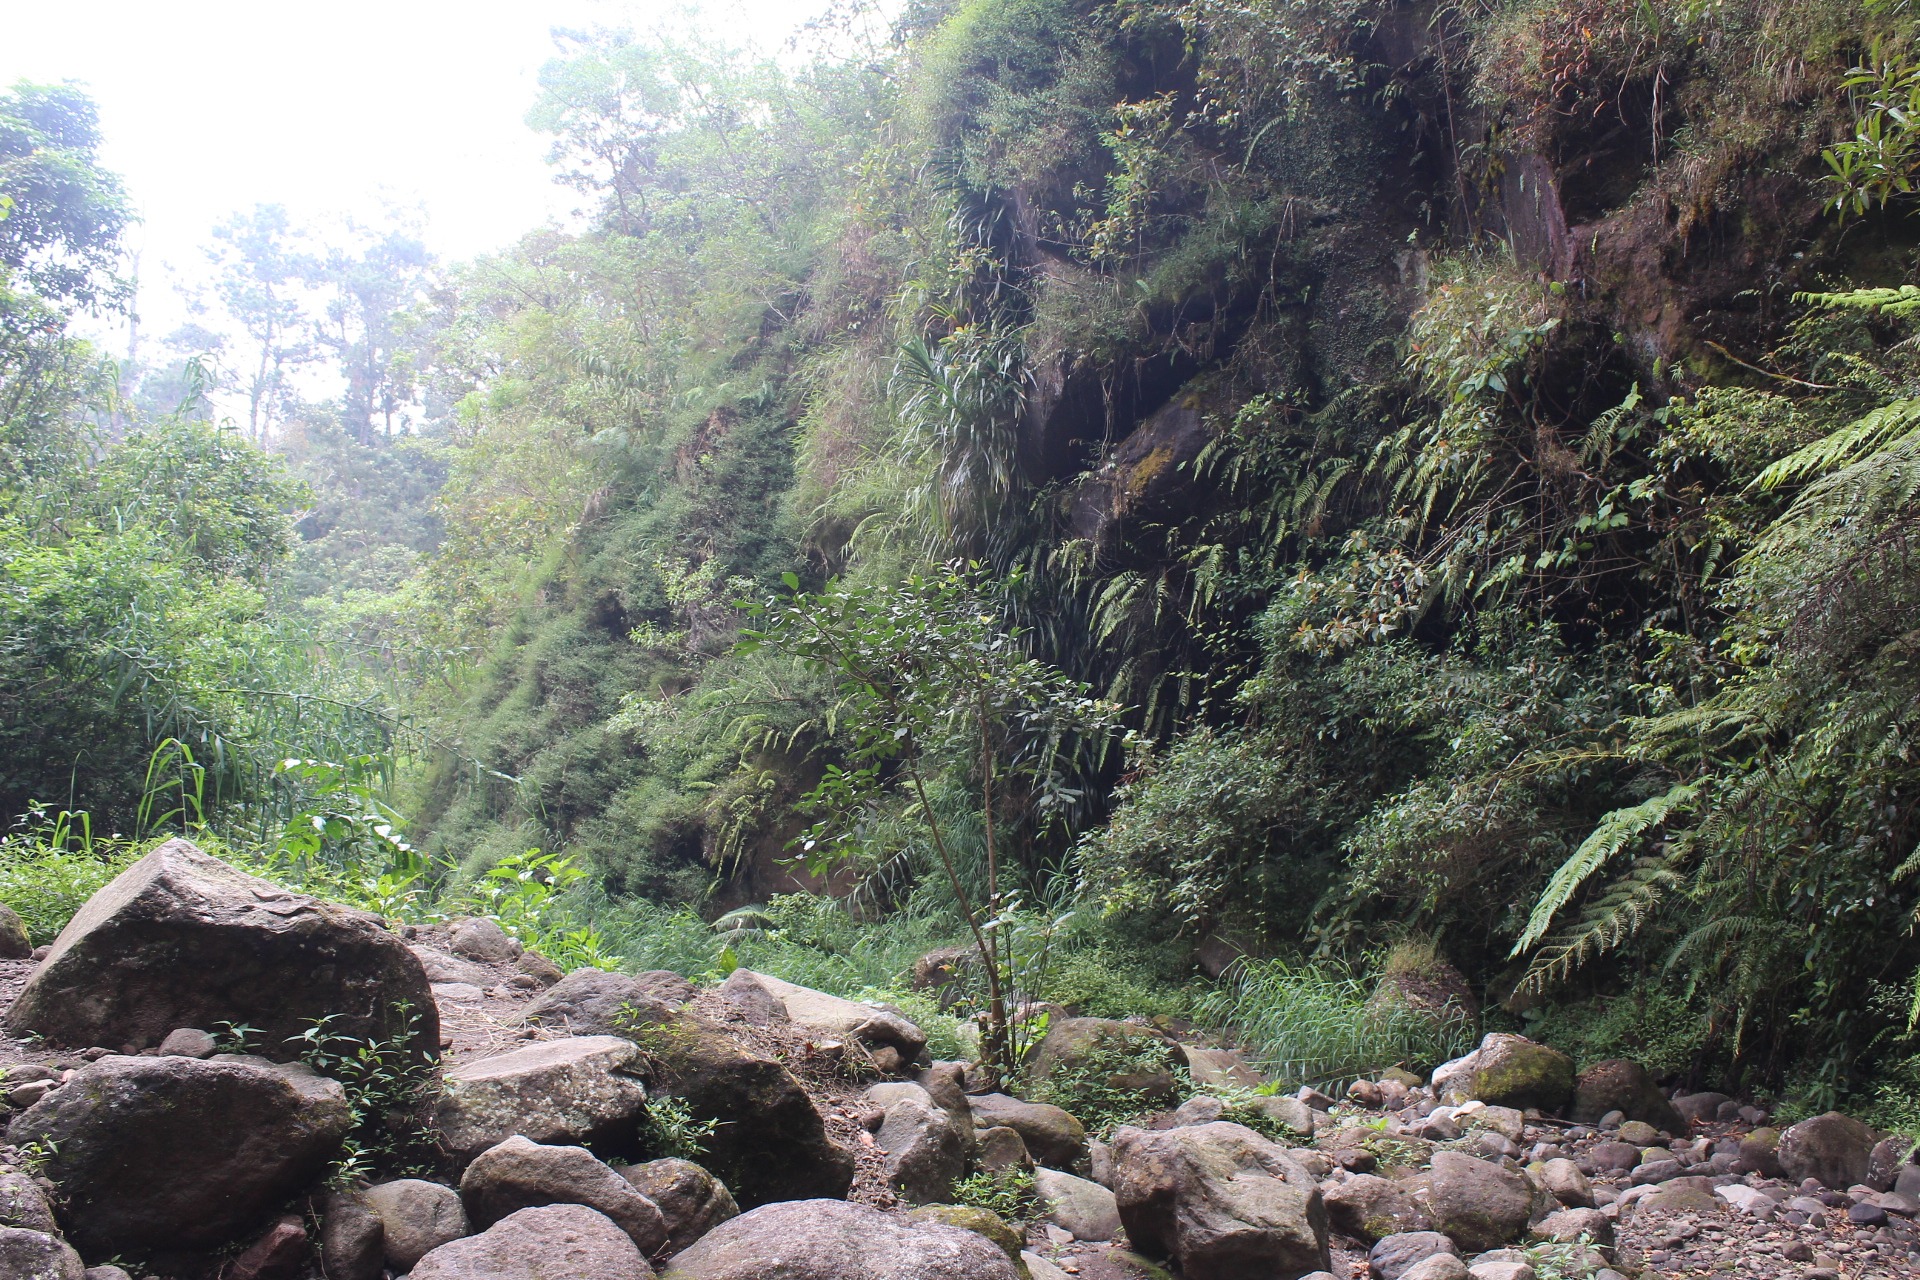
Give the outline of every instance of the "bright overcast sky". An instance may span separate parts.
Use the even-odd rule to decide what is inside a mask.
[[[523,231],[570,210],[578,197],[551,184],[543,161],[544,143],[521,122],[535,95],[537,70],[555,51],[551,28],[683,26],[688,6],[656,0],[332,0],[320,5],[262,0],[14,0],[0,45],[0,86],[23,78],[84,83],[101,108],[107,166],[123,175],[143,223],[129,239],[140,252],[147,331],[164,333],[183,317],[165,282],[170,273],[199,274],[210,226],[257,203],[283,203],[297,221],[322,222],[358,212],[375,216],[384,201],[423,208],[429,248],[447,259],[507,246]],[[823,5],[817,0],[711,0],[700,6],[704,23],[734,42],[752,41],[771,51]]]

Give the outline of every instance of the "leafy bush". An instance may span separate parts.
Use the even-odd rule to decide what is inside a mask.
[[[436,1159],[429,1107],[440,1089],[436,1061],[415,1051],[410,1041],[421,1016],[403,1004],[395,1007],[402,1020],[403,1032],[391,1040],[367,1040],[328,1031],[328,1025],[338,1014],[316,1019],[298,1041],[301,1060],[321,1075],[337,1080],[346,1091],[352,1125],[333,1173],[336,1184],[351,1185],[376,1175],[430,1170]],[[247,1028],[229,1026],[229,1036],[244,1053]]]
[[[1255,1063],[1283,1083],[1332,1088],[1395,1065],[1421,1070],[1464,1053],[1473,1040],[1473,1027],[1465,1014],[1423,1012],[1398,999],[1375,999],[1370,981],[1332,966],[1294,965],[1280,959],[1242,961],[1226,982],[1199,1003],[1201,1015],[1232,1028],[1243,1037]]]
[[[1530,1024],[1528,1035],[1565,1051],[1582,1067],[1610,1058],[1628,1058],[1641,1063],[1656,1077],[1677,1075],[1694,1067],[1711,1034],[1706,1011],[1687,997],[1644,984],[1630,994],[1549,1005]]]
[[[674,1158],[696,1161],[706,1152],[706,1141],[718,1124],[718,1120],[697,1118],[683,1099],[669,1094],[654,1093],[649,1096],[640,1128],[640,1145],[648,1159]]]
[[[1081,1121],[1090,1134],[1102,1135],[1159,1108],[1165,1100],[1115,1083],[1126,1078],[1149,1076],[1163,1072],[1174,1077],[1176,1095],[1183,1097],[1193,1093],[1193,1083],[1175,1048],[1162,1040],[1099,1043],[1070,1063],[1055,1065],[1044,1079],[1030,1089],[1029,1099],[1062,1107]]]
[[[1022,1226],[1038,1216],[1040,1203],[1034,1187],[1034,1177],[1032,1171],[1017,1166],[1006,1169],[976,1173],[955,1183],[951,1197],[952,1203],[980,1208],[993,1212],[1011,1225]]]
[[[21,820],[17,829],[0,838],[0,901],[20,916],[34,945],[49,944],[86,901],[136,858],[141,850],[131,841],[93,836],[88,814],[62,811],[54,815],[38,805]]]

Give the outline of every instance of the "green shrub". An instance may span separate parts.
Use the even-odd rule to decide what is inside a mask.
[[[1116,1085],[1116,1080],[1165,1072],[1174,1078],[1176,1095],[1182,1099],[1194,1091],[1193,1082],[1175,1047],[1163,1041],[1141,1039],[1123,1042],[1100,1042],[1070,1063],[1059,1064],[1029,1090],[1029,1099],[1062,1107],[1081,1121],[1089,1133],[1103,1136],[1114,1128],[1160,1108],[1165,1099]]]
[[[980,1208],[993,1212],[1017,1229],[1035,1218],[1040,1208],[1031,1171],[1019,1166],[1001,1170],[979,1172],[955,1183],[951,1198],[953,1203]]]
[[[1565,1051],[1583,1068],[1598,1061],[1622,1057],[1639,1062],[1657,1077],[1675,1075],[1692,1068],[1709,1040],[1710,1030],[1706,1012],[1685,997],[1643,985],[1632,994],[1548,1006],[1526,1031],[1531,1037]]]
[[[93,838],[85,813],[52,815],[38,808],[27,816],[20,831],[0,838],[0,901],[18,913],[34,945],[50,944],[83,904],[136,858],[142,850],[131,841]]]

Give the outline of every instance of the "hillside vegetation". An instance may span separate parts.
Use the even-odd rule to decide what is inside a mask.
[[[187,824],[256,867],[410,918],[481,900],[508,905],[557,959],[703,972],[745,963],[845,994],[903,986],[922,951],[974,945],[989,1054],[1019,1055],[1018,1002],[1039,996],[1097,1016],[1197,1016],[1245,1030],[1309,1080],[1449,1056],[1448,1032],[1362,1017],[1377,983],[1595,1059],[1632,1055],[1666,1078],[1911,1124],[1920,1077],[1920,762],[1920,561],[1920,302],[1911,190],[1920,162],[1920,24],[1892,0],[951,0],[822,23],[783,61],[604,33],[548,66],[530,119],[590,216],[473,263],[424,265],[392,238],[306,277],[363,319],[329,350],[354,375],[341,402],[291,405],[259,375],[252,431],[211,424],[190,363],[132,378],[62,326],[81,309],[111,307],[122,204],[78,93],[24,85],[0,101],[0,722],[0,802],[24,818],[4,851],[21,884],[75,877],[32,926],[46,932],[135,845]]]

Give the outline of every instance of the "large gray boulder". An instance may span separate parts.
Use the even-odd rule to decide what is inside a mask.
[[[439,1020],[424,969],[409,948],[370,914],[283,890],[215,859],[185,840],[173,839],[153,850],[93,896],[65,927],[5,1017],[13,1034],[35,1033],[59,1045],[157,1046],[174,1028],[242,1024],[255,1028],[258,1053],[283,1062],[298,1057],[296,1038],[324,1017],[332,1034],[370,1040],[405,1040],[423,1057],[438,1056]]]
[[[968,1099],[975,1129],[1010,1128],[1019,1135],[1034,1160],[1047,1166],[1071,1171],[1085,1167],[1089,1152],[1087,1133],[1080,1121],[1062,1108],[1049,1104],[1031,1103],[998,1093],[973,1096]]]
[[[905,1220],[861,1204],[835,1200],[806,1200],[765,1205],[721,1225],[675,1258],[664,1275],[670,1280],[1017,1280],[1018,1273],[1004,1252],[984,1235],[941,1223]]]
[[[25,959],[30,957],[34,948],[24,924],[16,912],[4,904],[0,904],[0,959]]]
[[[892,1082],[872,1086],[865,1095],[866,1103],[884,1110],[874,1141],[885,1156],[884,1171],[889,1182],[904,1199],[914,1203],[937,1203],[949,1200],[954,1182],[965,1175],[975,1145],[969,1115],[958,1118],[935,1102],[927,1089],[918,1083]]]
[[[371,1186],[358,1198],[382,1225],[382,1252],[385,1262],[397,1272],[408,1272],[422,1257],[442,1245],[469,1235],[472,1229],[460,1196],[449,1186],[418,1179],[399,1179]]]
[[[23,1228],[0,1228],[0,1276],[8,1280],[84,1280],[85,1268],[80,1256],[64,1241],[52,1234]]]
[[[1406,1273],[1436,1256],[1458,1257],[1458,1247],[1446,1236],[1431,1229],[1394,1234],[1383,1238],[1374,1244],[1368,1255],[1370,1275],[1377,1280],[1402,1280]]]
[[[1322,1188],[1332,1227],[1344,1234],[1370,1245],[1388,1236],[1432,1230],[1432,1218],[1406,1185],[1371,1174],[1360,1174]]]
[[[1173,1259],[1187,1276],[1219,1280],[1285,1280],[1330,1268],[1327,1211],[1314,1177],[1283,1149],[1237,1123],[1217,1122],[1156,1132],[1123,1126],[1112,1136],[1114,1191],[1129,1238],[1137,1249]]]
[[[892,1010],[823,993],[767,975],[736,968],[723,986],[723,993],[753,1021],[756,1014],[776,1013],[775,1021],[788,1021],[820,1036],[857,1042],[871,1050],[890,1049],[898,1054],[900,1064],[914,1061],[926,1047],[926,1037],[920,1028]]]
[[[644,1253],[650,1254],[667,1242],[667,1227],[660,1209],[625,1178],[581,1147],[540,1145],[517,1135],[482,1153],[468,1166],[461,1180],[460,1195],[472,1223],[484,1229],[522,1209],[557,1204],[582,1204],[606,1216],[624,1231]]]
[[[1574,1095],[1575,1073],[1573,1060],[1561,1052],[1511,1033],[1489,1033],[1474,1052],[1442,1065],[1433,1072],[1432,1089],[1442,1102],[1455,1105],[1476,1100],[1492,1106],[1504,1106],[1522,1110],[1533,1108],[1556,1114],[1568,1107]]]
[[[727,1184],[743,1208],[783,1200],[844,1197],[853,1182],[853,1154],[829,1140],[821,1114],[797,1079],[779,1062],[745,1049],[724,1028],[690,1012],[669,1010],[655,1002],[659,1020],[634,1032],[645,1043],[649,1088],[681,1098],[693,1116],[717,1124],[705,1141],[704,1163]]]
[[[1840,1190],[1865,1182],[1870,1173],[1871,1157],[1880,1135],[1863,1123],[1839,1112],[1830,1112],[1795,1123],[1780,1135],[1777,1153],[1780,1168],[1793,1181],[1814,1178],[1829,1188]]]
[[[525,1013],[527,1021],[560,1028],[577,1037],[615,1035],[631,1038],[636,1027],[659,1019],[667,1013],[667,1005],[655,997],[651,986],[630,975],[583,967],[567,975],[537,998]]]
[[[1687,1122],[1676,1109],[1643,1066],[1630,1060],[1614,1059],[1597,1063],[1580,1072],[1575,1081],[1570,1119],[1583,1124],[1594,1124],[1610,1112],[1619,1111],[1629,1120],[1643,1122],[1669,1134],[1684,1135],[1689,1131]]]
[[[448,1150],[467,1160],[517,1134],[539,1143],[579,1144],[617,1155],[635,1150],[648,1092],[638,1076],[640,1051],[630,1040],[598,1034],[537,1043],[496,1056],[463,1063],[444,1073],[444,1090],[436,1106],[435,1123]]]
[[[384,1272],[384,1229],[380,1218],[357,1196],[342,1192],[331,1192],[323,1202],[319,1237],[321,1272],[326,1280],[380,1280]]]
[[[666,1251],[673,1254],[683,1250],[717,1226],[739,1215],[739,1209],[729,1190],[719,1179],[699,1165],[683,1159],[665,1158],[620,1168],[616,1171],[659,1208],[668,1228]]]
[[[229,1241],[322,1174],[351,1126],[348,1104],[341,1086],[296,1065],[278,1065],[259,1059],[107,1056],[82,1069],[66,1084],[14,1119],[6,1136],[15,1147],[37,1144],[48,1152],[42,1169],[59,1189],[60,1216],[73,1243],[88,1254],[106,1257],[161,1248],[209,1248]]]
[[[440,1246],[425,1256],[411,1272],[411,1280],[651,1280],[654,1271],[628,1235],[602,1214],[580,1205],[566,1204],[523,1209],[504,1218],[484,1232]]]
[[[1039,1168],[1034,1171],[1034,1192],[1045,1208],[1046,1220],[1065,1230],[1077,1239],[1085,1241],[1104,1241],[1114,1239],[1122,1226],[1115,1195],[1112,1191],[1098,1183],[1056,1170]]]
[[[25,1173],[0,1166],[0,1226],[12,1227],[54,1233],[58,1231],[56,1218],[41,1187]]]
[[[1536,1200],[1534,1187],[1525,1177],[1502,1166],[1455,1151],[1435,1152],[1428,1172],[1408,1181],[1424,1187],[1427,1205],[1435,1226],[1467,1252],[1489,1251],[1523,1235],[1534,1215]]]

